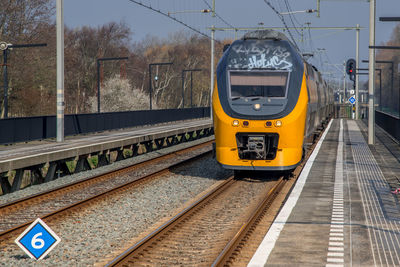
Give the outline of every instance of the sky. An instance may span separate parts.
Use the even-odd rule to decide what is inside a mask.
[[[215,7],[218,17],[212,19],[211,14],[197,12],[203,9],[209,9],[207,2],[210,6],[213,0],[137,0],[143,3],[163,12],[168,13],[201,32],[210,36],[209,26],[214,25],[218,27],[258,27],[262,22],[264,27],[284,27],[278,16],[265,2],[269,2],[279,12],[286,12],[285,0],[215,0]],[[139,42],[149,35],[167,39],[171,34],[181,31],[191,32],[191,30],[176,22],[154,11],[145,8],[129,0],[66,0],[64,4],[64,19],[67,26],[72,28],[84,26],[99,26],[112,21],[118,22],[123,21],[132,29],[132,42]],[[292,16],[292,20],[297,27],[311,23],[310,27],[354,27],[358,24],[363,28],[360,33],[360,61],[368,58],[369,32],[369,2],[365,0],[321,0],[320,7],[320,18],[314,13],[297,13]],[[304,30],[303,35],[303,41],[296,30],[291,30],[294,39],[303,52],[314,52],[314,57],[310,61],[325,73],[331,73],[337,77],[341,76],[336,68],[327,64],[341,64],[349,58],[355,58],[356,48],[356,32],[352,30],[343,31],[327,30]],[[380,22],[379,17],[400,16],[400,0],[376,0],[376,46],[389,40],[396,22]],[[286,0],[293,11],[316,9],[317,5],[317,0]],[[216,39],[234,38],[233,32],[216,31]],[[293,25],[288,15],[283,15],[288,26],[292,28]],[[367,63],[361,63],[360,67],[367,68]],[[245,32],[238,32],[239,37]]]

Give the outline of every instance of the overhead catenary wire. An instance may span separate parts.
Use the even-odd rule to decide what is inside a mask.
[[[264,1],[277,15],[282,22],[288,33],[293,43],[298,51],[300,51],[300,50],[294,38],[285,21],[283,17],[276,9],[268,0],[264,0]]]
[[[234,26],[221,17],[218,13],[214,11],[216,17],[218,18],[227,25],[233,28],[235,28]],[[210,4],[205,0],[202,1],[210,8],[211,11],[212,9],[212,8]]]
[[[184,22],[180,20],[175,17],[171,16],[167,13],[160,10],[161,9],[156,9],[151,6],[152,5],[147,5],[140,1],[134,0],[127,0],[129,1],[136,4],[146,8],[150,10],[160,14],[166,17],[171,19],[187,28],[211,40],[212,40],[212,37],[206,34]],[[214,39],[216,42],[221,43],[221,42],[215,39]]]

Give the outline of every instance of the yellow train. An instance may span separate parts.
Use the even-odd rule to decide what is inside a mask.
[[[234,41],[226,50],[218,63],[215,86],[212,97],[212,104],[215,139],[214,149],[217,161],[225,168],[237,170],[260,170],[283,171],[292,170],[301,162],[304,151],[304,147],[308,139],[313,139],[315,133],[330,117],[333,111],[333,91],[322,78],[316,68],[305,61],[284,34],[269,30],[248,32],[242,39]]]

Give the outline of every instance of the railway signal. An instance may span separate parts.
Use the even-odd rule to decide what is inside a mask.
[[[346,63],[346,73],[349,75],[350,79],[350,80],[355,81],[355,75],[356,65],[356,61],[353,59],[348,59]]]

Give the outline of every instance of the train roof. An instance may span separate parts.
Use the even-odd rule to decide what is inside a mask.
[[[280,32],[273,30],[258,30],[254,31],[248,32],[242,37],[242,40],[252,40],[250,39],[259,40],[285,40],[290,42],[290,41],[286,36],[286,35]]]

